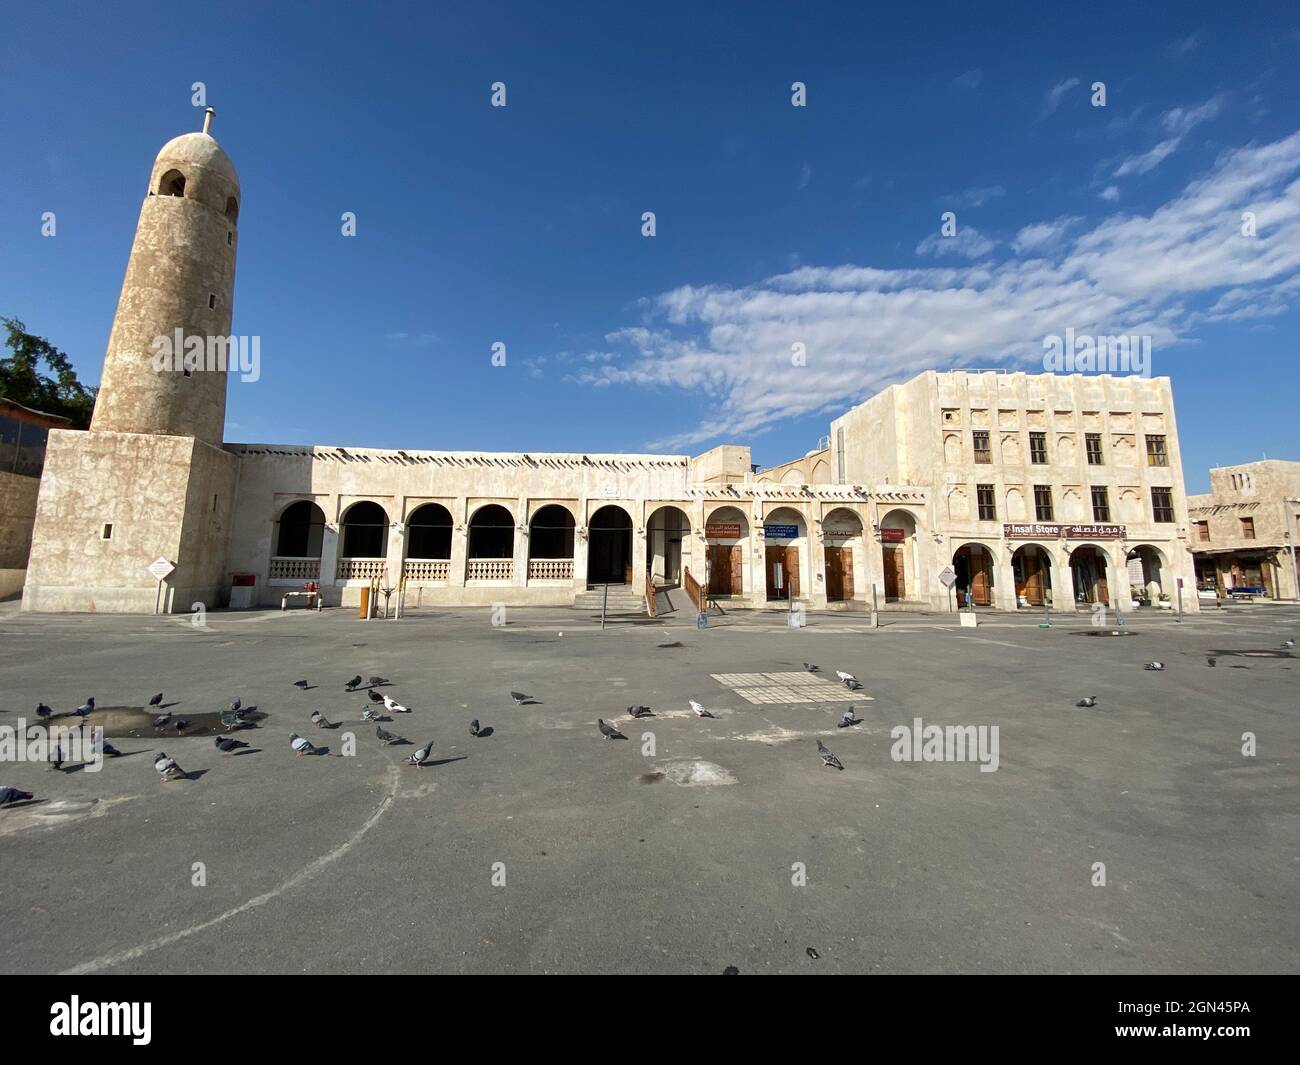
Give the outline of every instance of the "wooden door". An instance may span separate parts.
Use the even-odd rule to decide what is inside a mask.
[[[784,599],[786,595],[786,587],[789,581],[789,576],[785,558],[785,548],[780,546],[767,546],[765,552],[766,590],[766,596],[768,600]],[[776,567],[779,562],[782,568],[782,586],[778,590],[776,580]]]
[[[798,548],[794,546],[787,546],[784,550],[785,554],[784,561],[785,578],[789,588],[787,597],[797,600],[800,596],[799,569],[799,557]]]
[[[1042,604],[1044,600],[1044,590],[1041,558],[1037,554],[1025,556],[1023,561],[1024,571],[1024,597],[1029,604],[1037,606]]]
[[[984,606],[991,605],[991,563],[987,554],[982,551],[977,553],[972,551],[969,556],[969,561],[971,577],[970,594],[975,605]]]
[[[901,599],[906,585],[903,551],[901,547],[890,545],[885,545],[883,551],[885,595],[886,599]]]
[[[1093,601],[1105,604],[1109,604],[1109,600],[1107,579],[1104,564],[1100,558],[1097,558],[1098,572],[1095,587],[1098,598]]]
[[[838,601],[844,599],[843,588],[843,577],[841,549],[834,547],[828,546],[824,548],[826,592],[828,601]]]
[[[743,547],[740,543],[730,547],[729,571],[730,575],[730,594],[737,597],[743,596]]]
[[[840,569],[842,584],[842,599],[851,600],[854,595],[853,570],[853,547],[845,546],[839,548],[840,558]]]
[[[708,548],[708,555],[710,566],[710,574],[708,591],[712,595],[729,595],[732,587],[731,565],[732,557],[731,547],[724,545],[710,544]]]

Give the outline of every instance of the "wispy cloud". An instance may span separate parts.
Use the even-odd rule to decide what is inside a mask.
[[[1080,79],[1076,77],[1071,77],[1055,84],[1045,95],[1042,114],[1045,117],[1055,112],[1058,108],[1063,97],[1072,89],[1080,84]]]
[[[986,237],[974,227],[959,226],[955,235],[947,237],[934,233],[922,240],[915,248],[916,254],[939,257],[951,254],[973,259],[980,258],[990,253],[996,246],[996,242]]]
[[[1006,195],[1006,189],[1000,185],[995,185],[984,187],[970,187],[959,193],[943,197],[940,202],[946,205],[960,207],[979,207],[992,200]]]
[[[813,175],[812,168],[808,162],[804,161],[802,165],[799,177],[796,186],[796,191],[801,191],[809,186]]]
[[[1017,253],[1040,253],[1049,252],[1060,246],[1067,231],[1083,220],[1074,216],[1061,218],[1048,222],[1031,224],[1022,228],[1012,242],[1012,246]]]
[[[979,88],[984,80],[983,70],[973,69],[967,71],[953,79],[952,86],[961,91],[973,91]]]
[[[1170,43],[1166,49],[1169,56],[1176,59],[1184,58],[1194,52],[1200,46],[1200,32],[1193,32]]]
[[[581,364],[573,378],[592,386],[669,387],[708,397],[712,408],[708,422],[647,445],[684,450],[719,438],[751,436],[788,418],[831,413],[925,369],[994,364],[1040,366],[1042,337],[1072,326],[1081,332],[1150,334],[1158,357],[1206,321],[1266,317],[1300,299],[1300,136],[1298,132],[1277,142],[1229,151],[1206,173],[1150,214],[1117,214],[1087,229],[1063,218],[1025,226],[1017,236],[1023,247],[1003,261],[888,269],[857,265],[805,266],[748,286],[689,284],[649,300],[644,320],[607,336],[608,361]],[[1241,211],[1255,211],[1259,229],[1254,239],[1240,234]],[[796,342],[806,345],[807,366],[792,366],[789,353]],[[1055,240],[1055,253],[1045,258],[1040,252],[1047,240]]]
[[[1186,136],[1197,126],[1218,117],[1224,110],[1226,97],[1220,94],[1197,106],[1191,107],[1177,107],[1164,112],[1160,117],[1159,123],[1161,128],[1168,136],[1147,151],[1124,159],[1113,173],[1115,177],[1148,173],[1176,151]]]

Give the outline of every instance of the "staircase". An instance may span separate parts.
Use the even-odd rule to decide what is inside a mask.
[[[610,585],[608,592],[607,613],[612,614],[645,613],[644,595],[635,586],[623,585]],[[604,586],[597,586],[578,593],[575,598],[574,608],[599,615],[605,596]]]

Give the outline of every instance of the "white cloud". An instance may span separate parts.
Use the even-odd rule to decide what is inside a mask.
[[[1220,94],[1198,106],[1174,108],[1163,113],[1160,119],[1160,124],[1169,137],[1145,152],[1124,160],[1114,172],[1115,177],[1147,173],[1158,165],[1178,148],[1188,133],[1199,124],[1217,117],[1223,110],[1226,97]]]
[[[1111,185],[1103,189],[1099,194],[1100,198],[1109,202],[1117,202],[1120,197],[1120,192],[1117,186]]]
[[[974,226],[959,226],[954,236],[946,237],[938,233],[930,234],[916,246],[915,251],[918,255],[942,256],[948,254],[959,255],[971,259],[981,258],[996,248],[996,243],[979,232]]]
[[[808,186],[812,178],[812,169],[809,163],[805,161],[802,165],[800,175],[796,187],[797,191],[801,191]]]
[[[1161,142],[1142,154],[1125,159],[1113,173],[1113,177],[1120,177],[1132,174],[1144,174],[1155,168],[1161,162],[1176,150],[1182,138],[1173,138]]]
[[[980,87],[984,79],[983,71],[979,69],[972,69],[954,78],[952,83],[954,88],[965,91],[972,91]]]
[[[648,446],[685,449],[718,439],[745,439],[787,418],[830,415],[892,383],[930,368],[998,364],[1041,367],[1042,337],[1072,327],[1080,332],[1151,334],[1157,364],[1203,320],[1269,315],[1300,297],[1300,142],[1299,131],[1282,141],[1226,152],[1208,173],[1148,215],[1118,215],[1061,240],[1059,256],[891,270],[851,264],[826,267],[805,266],[748,286],[686,285],[650,301],[643,323],[610,334],[607,341],[616,358],[582,367],[573,378],[590,385],[674,388],[707,397],[712,408],[708,422]],[[1256,212],[1259,236],[1240,236],[1241,211]],[[789,352],[796,341],[807,345],[807,366],[792,366]]]
[[[1077,217],[1064,217],[1049,222],[1032,224],[1024,227],[1017,234],[1012,243],[1014,250],[1019,253],[1046,251],[1059,244],[1067,231],[1082,220]]]
[[[1065,94],[1080,84],[1080,78],[1072,77],[1058,83],[1047,92],[1044,101],[1043,113],[1044,117],[1055,112]]]
[[[940,200],[943,204],[959,207],[979,207],[992,200],[1005,196],[1007,191],[1000,185],[984,187],[970,187],[957,194],[944,197]]]

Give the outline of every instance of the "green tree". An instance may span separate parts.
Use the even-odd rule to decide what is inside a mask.
[[[88,429],[93,411],[97,389],[93,387],[87,388],[80,383],[67,355],[43,338],[27,332],[24,323],[14,318],[0,318],[6,332],[6,345],[10,353],[0,360],[0,396],[33,409],[70,418],[75,428]],[[42,362],[49,372],[41,372]]]

